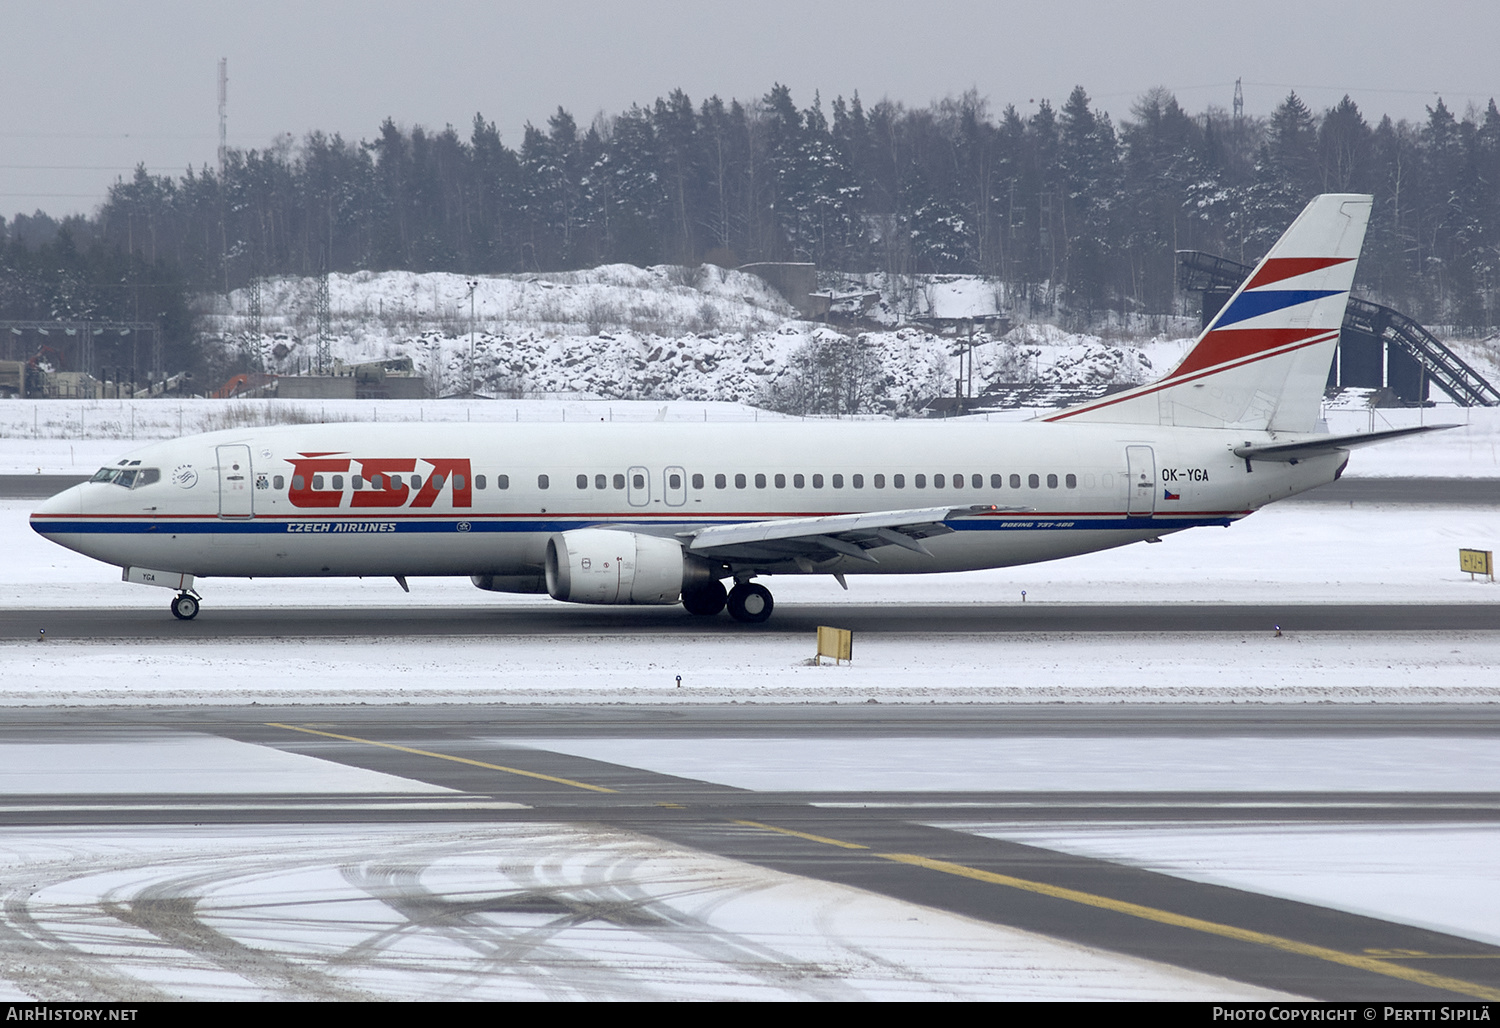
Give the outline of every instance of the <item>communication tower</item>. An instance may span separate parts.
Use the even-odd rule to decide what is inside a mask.
[[[331,320],[329,290],[329,276],[326,261],[318,278],[314,304],[318,335],[317,355],[318,374],[327,374],[332,368],[331,349]]]
[[[1238,77],[1235,83],[1233,99],[1233,117],[1236,128],[1240,127],[1243,123],[1243,113],[1244,105],[1241,81]]]
[[[252,274],[247,290],[247,348],[250,359],[258,365],[260,339],[262,330],[263,304],[261,279],[258,274]]]
[[[227,154],[227,58],[220,58],[218,65],[218,129],[219,133],[218,154],[218,169],[221,182],[225,173]]]

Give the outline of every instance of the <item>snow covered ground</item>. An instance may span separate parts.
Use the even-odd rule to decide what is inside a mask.
[[[318,999],[615,1000],[1267,1000],[1278,994],[1231,981],[1007,929],[843,886],[804,879],[598,826],[532,823],[481,826],[401,825],[302,828],[284,825],[143,829],[11,829],[0,840],[0,887],[14,940],[0,952],[0,995],[7,999],[219,1000]],[[12,948],[23,940],[35,946],[23,955]]]
[[[521,999],[1265,999],[1276,994],[1228,981],[1044,938],[829,883],[807,880],[600,826],[530,823],[484,825],[269,825],[126,828],[11,827],[0,838],[1,998],[12,1000]],[[178,794],[227,807],[261,794],[440,799],[452,791],[305,756],[209,736],[163,733],[97,742],[0,742],[0,792],[70,805],[147,792],[160,802]]]

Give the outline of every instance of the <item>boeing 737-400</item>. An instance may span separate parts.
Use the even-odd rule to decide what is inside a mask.
[[[682,604],[689,612],[760,623],[771,615],[773,600],[759,578],[788,574],[911,574],[995,568],[1088,553],[1200,526],[1227,526],[1269,503],[1330,482],[1342,474],[1351,448],[1426,429],[1334,436],[1317,432],[1322,397],[1371,207],[1369,195],[1322,195],[1311,202],[1207,327],[1182,362],[1161,380],[1025,422],[792,422],[749,424],[333,424],[222,431],[143,447],[47,502],[30,517],[34,530],[64,546],[122,568],[125,581],[173,588],[172,612],[184,620],[199,613],[196,579],[211,577],[395,576],[468,575],[481,590],[548,594],[557,600],[594,604]]]

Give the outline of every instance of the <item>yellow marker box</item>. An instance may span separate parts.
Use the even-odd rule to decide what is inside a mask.
[[[1488,551],[1460,548],[1460,570],[1475,575],[1488,575],[1492,581],[1494,577],[1492,551]]]
[[[852,661],[852,631],[824,626],[818,626],[817,631],[817,652],[814,660],[821,664],[821,658],[826,656],[835,659],[836,664],[840,661]]]

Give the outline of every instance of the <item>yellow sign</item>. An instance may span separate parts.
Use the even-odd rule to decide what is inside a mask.
[[[819,626],[817,630],[817,652],[814,661],[820,664],[823,656],[834,658],[837,663],[841,661],[852,661],[852,631],[824,626]]]
[[[1493,581],[1494,577],[1492,551],[1485,551],[1460,548],[1460,570],[1475,575],[1488,575]]]

